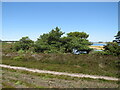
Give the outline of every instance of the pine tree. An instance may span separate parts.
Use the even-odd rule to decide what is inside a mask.
[[[112,41],[115,42],[120,43],[120,32],[119,30],[116,36],[115,35],[115,40]]]

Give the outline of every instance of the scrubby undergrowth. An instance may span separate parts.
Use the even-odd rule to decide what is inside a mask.
[[[38,54],[32,54],[28,53],[20,54],[12,53],[11,56],[7,54],[3,56],[3,64],[6,64],[19,66],[23,66],[31,68],[35,68],[49,70],[57,71],[66,72],[80,73],[100,75],[113,76],[117,77],[119,65],[119,57],[110,55],[105,55],[89,54],[78,55],[68,54],[42,54],[44,53]]]

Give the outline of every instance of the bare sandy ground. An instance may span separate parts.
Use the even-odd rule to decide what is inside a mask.
[[[91,48],[99,50],[103,50],[103,46],[88,46]]]
[[[83,74],[78,73],[80,74],[76,73],[70,73],[60,72],[50,71],[44,70],[32,69],[23,67],[19,67],[6,65],[0,64],[0,67],[8,68],[18,70],[23,70],[32,72],[41,73],[45,73],[57,75],[65,75],[73,77],[80,77],[87,78],[98,79],[102,79],[109,80],[118,81],[119,79],[118,78],[103,76],[91,75]]]

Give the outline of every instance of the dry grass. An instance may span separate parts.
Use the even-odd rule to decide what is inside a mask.
[[[25,87],[30,88],[117,88],[118,86],[117,82],[113,81],[96,80],[91,79],[79,78],[68,77],[67,75],[67,77],[62,75],[62,76],[53,75],[49,74],[41,74],[24,71],[18,70],[7,69],[3,68],[3,87],[13,88],[11,87],[18,88],[27,88]]]

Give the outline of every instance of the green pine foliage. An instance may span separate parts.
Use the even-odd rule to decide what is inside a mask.
[[[108,42],[107,45],[104,46],[105,51],[104,49],[104,51],[108,53],[114,55],[118,55],[116,56],[120,55],[120,47],[118,43],[116,42]]]
[[[86,39],[90,36],[87,33],[83,32],[73,32],[67,33],[67,36],[62,37],[62,35],[66,33],[62,32],[60,28],[56,27],[56,28],[51,30],[49,33],[45,33],[38,38],[36,42],[34,42],[30,39],[28,38],[30,37],[22,37],[19,41],[14,44],[13,50],[17,51],[22,50],[26,51],[24,52],[29,52],[34,53],[32,52],[41,53],[73,53],[73,49],[76,49],[78,51],[87,51],[88,54],[92,49],[91,49],[87,46],[93,44],[91,43]]]
[[[107,45],[104,46],[104,51],[109,54],[119,56],[120,54],[120,31],[118,31],[117,35],[115,37],[116,40],[113,40],[113,42],[108,42]]]
[[[35,45],[35,50],[36,52],[51,53],[72,53],[73,49],[75,49],[79,51],[86,51],[88,52],[92,50],[93,49],[91,49],[87,46],[92,44],[87,40],[87,39],[89,35],[84,32],[72,32],[68,33],[66,37],[62,37],[62,35],[65,33],[59,30],[61,29],[57,27],[55,29],[51,29],[53,30],[48,33],[41,35],[40,36],[36,42]]]
[[[28,38],[30,37],[25,36],[27,37],[23,37],[18,41],[20,42],[16,42],[14,45],[13,49],[17,51],[22,50],[26,50],[24,51],[28,50],[33,46],[34,42],[30,39]]]

